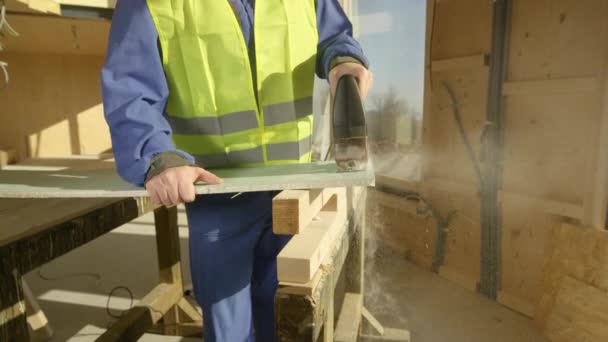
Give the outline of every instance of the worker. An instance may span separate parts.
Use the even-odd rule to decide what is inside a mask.
[[[357,79],[361,95],[365,97],[371,86],[372,78],[367,59],[358,43],[352,36],[352,26],[337,0],[119,0],[113,15],[106,60],[101,73],[105,117],[110,129],[117,170],[120,176],[128,182],[145,187],[155,202],[169,206],[185,203],[189,232],[189,246],[193,293],[203,312],[205,341],[239,342],[244,341],[272,342],[276,340],[274,321],[274,297],[277,287],[276,257],[290,237],[273,235],[271,209],[272,192],[195,196],[194,182],[222,183],[222,179],[212,173],[212,168],[311,162],[312,99],[315,74],[329,81],[331,92],[335,91],[337,79],[343,75],[352,75]]]

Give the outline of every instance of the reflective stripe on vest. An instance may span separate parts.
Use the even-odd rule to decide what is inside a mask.
[[[318,35],[316,25],[315,0],[286,1],[282,0],[257,0],[255,6],[254,36],[257,84],[254,85],[248,52],[239,24],[227,0],[208,1],[192,0],[146,0],[157,29],[162,52],[163,64],[170,93],[166,111],[166,117],[172,129],[175,146],[196,156],[197,162],[206,167],[214,167],[309,162],[310,157],[312,126],[312,99]]]

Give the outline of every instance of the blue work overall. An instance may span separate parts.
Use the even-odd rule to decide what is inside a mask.
[[[227,194],[198,196],[196,201],[186,206],[190,235],[189,241],[191,270],[194,293],[198,303],[203,308],[205,341],[239,342],[244,341],[271,342],[275,341],[274,308],[274,297],[277,287],[276,256],[291,237],[275,235],[272,231],[272,202],[273,192],[253,192],[241,194],[233,198],[234,194]]]

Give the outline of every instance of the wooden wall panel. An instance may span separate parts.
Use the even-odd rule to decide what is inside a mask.
[[[599,191],[589,180],[597,165],[599,133],[602,114],[602,88],[607,45],[606,34],[607,3],[602,0],[542,0],[536,1],[514,0],[507,77],[508,86],[505,91],[503,192],[585,208],[588,204],[588,191]],[[553,216],[514,200],[502,200],[502,273],[501,294],[510,301],[502,303],[532,316],[542,294],[541,283],[544,259],[547,253],[548,234],[562,219],[558,216]]]
[[[603,67],[604,57],[600,35],[603,29],[606,14],[603,10],[605,1],[601,0],[513,0],[512,24],[508,72],[508,80],[525,80],[554,79],[595,75]]]
[[[480,256],[480,224],[478,188],[479,181],[470,158],[466,151],[454,117],[453,104],[443,84],[447,84],[453,91],[464,128],[474,151],[476,159],[480,157],[480,138],[486,119],[488,71],[484,56],[490,53],[492,13],[492,3],[484,0],[468,0],[464,1],[446,0],[436,1],[430,0],[427,28],[427,68],[423,138],[424,162],[421,188],[423,193],[439,211],[444,216],[451,212],[455,213],[448,232],[443,270],[443,276],[462,283],[474,284],[479,280]]]
[[[511,192],[582,205],[584,196],[582,190],[585,186],[585,177],[581,172],[586,162],[587,155],[586,150],[590,147],[589,134],[593,129],[599,112],[598,94],[594,91],[581,93],[537,96],[520,95],[507,97],[504,124],[505,129],[503,190]]]
[[[8,20],[19,33],[17,37],[8,36],[0,37],[6,49],[0,53],[0,60],[7,62],[10,75],[10,84],[0,92],[0,146],[16,148],[19,158],[31,157],[60,156],[75,154],[96,154],[108,150],[111,146],[108,128],[103,116],[100,81],[100,74],[104,59],[109,34],[110,22],[105,20],[78,19],[35,14],[9,13]]]
[[[109,149],[111,145],[109,132],[103,116],[100,83],[100,72],[104,57],[71,55],[3,53],[0,58],[8,63],[11,79],[9,86],[0,92],[0,146],[12,147],[17,150],[19,158],[51,156],[63,156],[73,154],[96,154]]]

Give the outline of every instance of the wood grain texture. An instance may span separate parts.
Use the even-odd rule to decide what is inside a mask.
[[[283,191],[274,197],[272,205],[273,219],[273,233],[281,235],[292,235],[299,234],[313,219],[319,212],[325,203],[329,199],[328,196],[324,196],[324,191],[321,189],[315,189],[311,190],[287,190]]]
[[[44,162],[36,163],[26,162],[0,170],[0,198],[82,198],[93,197],[97,198],[110,197],[148,197],[145,189],[128,184],[119,177],[110,161],[99,161],[99,168],[94,168],[94,161],[85,161],[86,169],[82,170],[80,161],[66,160],[63,167],[61,159],[50,166],[44,166]],[[333,161],[316,163],[273,166],[210,170],[225,180],[223,184],[204,184],[196,186],[196,194],[229,193],[294,189],[308,189],[351,186],[366,186],[374,183],[374,171],[370,166],[366,171],[356,172],[340,172]]]
[[[608,291],[608,232],[595,230],[590,227],[565,223],[553,225],[547,240],[547,256],[545,260],[541,280],[542,292],[535,313],[535,319],[539,326],[544,329],[551,313],[554,309],[560,288],[565,277],[571,277],[602,291]]]
[[[86,154],[98,154],[111,148],[110,132],[104,118],[101,94],[100,71],[104,61],[104,56],[90,56],[70,54],[36,54],[11,52],[10,42],[6,42],[8,52],[3,52],[1,59],[9,64],[10,85],[0,92],[0,123],[0,146],[15,148],[19,160],[29,158]]]
[[[363,299],[361,294],[353,293],[346,293],[342,305],[334,334],[335,342],[356,342],[359,335],[359,327],[361,322],[362,316]]]
[[[336,189],[338,204],[338,210],[334,211],[320,211],[318,220],[314,220],[310,224],[301,234],[295,235],[277,256],[277,271],[279,281],[299,283],[307,283],[313,278],[323,261],[331,252],[331,247],[335,245],[335,241],[346,227],[346,206],[345,189]]]
[[[546,336],[553,342],[569,342],[573,341],[582,342],[603,342],[608,340],[608,292],[596,288],[571,277],[565,277],[562,281],[557,296],[555,306],[549,315],[545,330]]]

